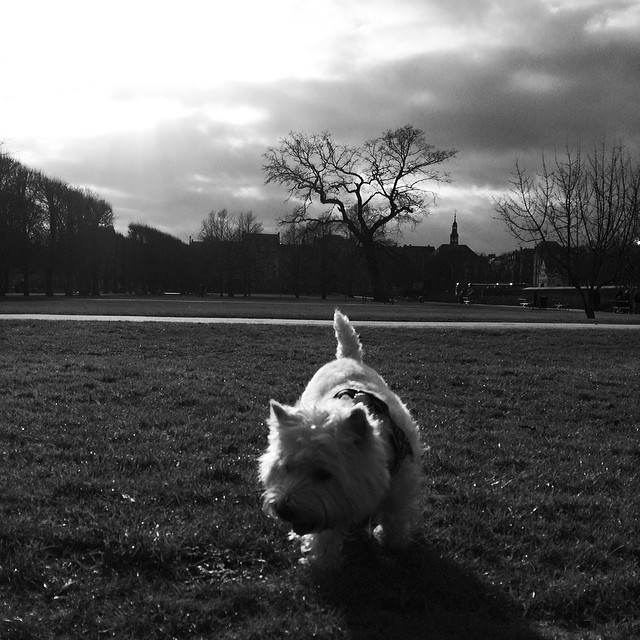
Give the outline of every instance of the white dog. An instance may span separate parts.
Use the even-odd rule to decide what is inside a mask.
[[[334,327],[338,345],[336,359],[321,367],[313,377],[295,406],[285,406],[272,399],[269,422],[269,447],[260,460],[260,477],[265,489],[263,497],[265,512],[287,523],[301,540],[303,553],[318,566],[327,568],[338,563],[344,536],[355,527],[378,523],[373,535],[385,546],[402,547],[408,544],[417,523],[417,499],[421,476],[420,448],[417,427],[405,406],[375,371],[362,363],[362,346],[347,317],[335,310]]]

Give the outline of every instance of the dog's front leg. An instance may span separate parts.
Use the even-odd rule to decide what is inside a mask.
[[[326,530],[318,533],[301,536],[301,550],[304,556],[300,562],[304,564],[309,564],[318,569],[327,570],[338,567],[341,561],[341,553],[344,537],[343,533],[337,530]]]

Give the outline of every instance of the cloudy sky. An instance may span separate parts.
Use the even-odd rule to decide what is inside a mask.
[[[459,150],[457,157],[446,165],[454,183],[439,189],[438,205],[415,231],[405,231],[403,243],[438,245],[448,241],[453,212],[457,210],[461,242],[483,253],[503,252],[518,246],[494,217],[492,197],[505,189],[516,158],[533,169],[542,155],[573,143],[616,138],[636,147],[640,141],[640,2],[635,0],[81,0],[1,0],[3,61],[0,83],[0,137],[4,150],[24,163],[73,185],[91,188],[113,204],[117,229],[125,234],[129,222],[143,222],[186,240],[195,235],[210,210],[253,211],[268,231],[276,231],[275,220],[290,208],[283,187],[263,185],[262,153],[290,131],[332,132],[337,141],[357,144],[386,130],[413,123],[436,147]]]

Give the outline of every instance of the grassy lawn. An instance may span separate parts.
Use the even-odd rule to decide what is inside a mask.
[[[283,638],[395,638],[602,639],[625,640],[640,636],[640,477],[640,332],[363,329],[366,358],[401,395],[422,427],[426,484],[422,500],[423,522],[417,542],[407,553],[387,554],[365,541],[350,543],[341,573],[318,580],[297,564],[298,550],[283,530],[261,513],[255,461],[266,445],[265,419],[269,397],[293,403],[314,370],[334,354],[334,340],[328,327],[25,322],[2,321],[0,329],[0,637],[7,640],[65,638]]]
[[[334,309],[337,305],[353,320],[431,321],[436,322],[463,321],[519,322],[590,323],[583,311],[575,309],[524,309],[517,306],[484,305],[478,304],[466,305],[431,302],[420,304],[416,302],[398,302],[394,304],[382,304],[336,296],[326,300],[308,297],[298,299],[288,296],[220,298],[216,296],[201,297],[170,295],[152,297],[105,295],[99,298],[86,298],[57,296],[51,299],[38,294],[28,297],[10,295],[0,299],[0,314],[26,313],[31,314],[110,315],[129,315],[171,317],[188,317],[326,319],[332,318]],[[598,323],[629,324],[640,325],[640,314],[631,315],[597,312],[596,319]]]

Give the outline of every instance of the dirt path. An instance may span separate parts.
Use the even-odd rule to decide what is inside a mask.
[[[266,325],[332,326],[333,320],[301,319],[226,318],[196,317],[124,316],[102,315],[29,314],[0,314],[0,320],[45,321],[120,322],[152,322],[186,324],[243,324]],[[640,330],[640,324],[613,324],[597,322],[588,323],[520,322],[490,322],[484,321],[450,322],[367,320],[353,320],[355,326],[404,328],[419,329],[439,328],[448,329],[485,329],[508,330],[536,329],[540,330],[551,329],[583,329]]]

